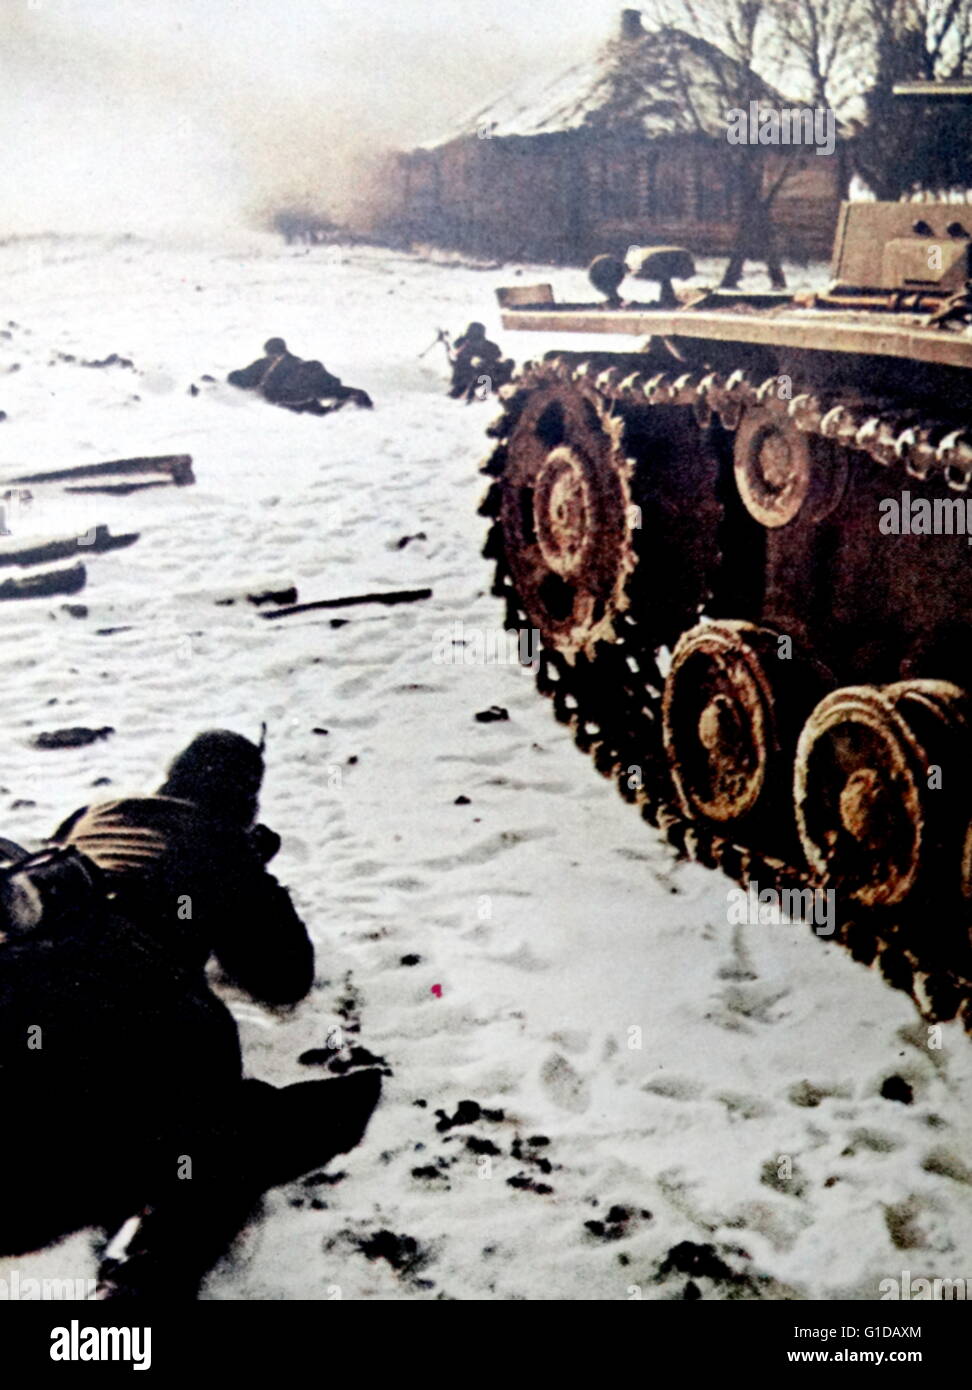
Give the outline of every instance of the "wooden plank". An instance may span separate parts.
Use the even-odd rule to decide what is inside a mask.
[[[115,731],[112,726],[103,726],[97,729],[84,726],[75,726],[67,728],[39,732],[31,741],[34,748],[46,750],[83,747],[110,737]]]
[[[0,583],[0,600],[5,600],[73,594],[82,590],[86,583],[86,571],[84,565],[79,563],[71,568],[51,571],[46,571],[19,579],[9,579]]]
[[[554,305],[554,299],[552,284],[538,284],[532,286],[500,287],[495,291],[498,304],[503,308],[512,308],[524,306]]]
[[[836,317],[825,310],[767,314],[763,317],[729,310],[631,311],[590,308],[507,310],[501,316],[504,329],[514,331],[589,333],[668,338],[676,342],[735,342],[841,353],[867,354],[968,368],[972,366],[972,337],[903,322],[894,316],[848,319]]]
[[[384,592],[320,600],[276,609],[260,614],[265,619],[275,619],[315,610],[337,608],[367,604],[382,604],[388,606],[425,600],[431,598],[433,594],[432,588]]]
[[[25,484],[69,481],[84,478],[118,475],[168,474],[174,483],[181,484],[194,482],[192,471],[192,457],[188,455],[165,455],[163,456],[129,458],[93,464],[81,465],[38,473],[19,475],[6,481],[13,484]]]
[[[257,583],[251,588],[227,593],[214,600],[216,606],[225,607],[232,606],[245,597],[246,601],[257,607],[273,603],[278,606],[294,606],[298,601],[298,590],[295,584],[286,584],[275,587],[267,586],[261,588]]]
[[[88,494],[126,496],[136,492],[162,487],[174,486],[174,480],[168,477],[147,481],[109,484],[109,483],[66,486],[63,491],[72,494]]]
[[[139,533],[129,533],[113,537],[107,526],[97,525],[90,541],[85,541],[83,537],[72,537],[41,542],[33,545],[9,550],[0,549],[0,567],[18,566],[23,567],[47,563],[69,558],[79,553],[101,553],[130,546],[139,539]]]

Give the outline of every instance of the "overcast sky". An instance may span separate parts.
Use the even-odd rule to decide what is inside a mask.
[[[207,229],[219,224],[238,225],[262,205],[311,190],[340,212],[360,149],[410,145],[443,132],[467,110],[546,65],[555,70],[592,51],[615,31],[623,5],[614,0],[325,0],[0,0],[0,118],[3,137],[0,232]]]

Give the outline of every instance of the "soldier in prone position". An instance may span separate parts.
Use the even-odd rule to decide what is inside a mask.
[[[236,734],[220,731],[200,735],[173,763],[158,793],[82,808],[60,826],[48,850],[0,872],[0,1105],[10,1131],[22,1136],[24,1144],[0,1149],[0,1254],[23,1254],[88,1224],[112,1229],[143,1215],[128,1255],[103,1273],[106,1296],[152,1294],[191,1296],[267,1187],[288,1181],[358,1144],[378,1097],[380,1078],[374,1070],[279,1088],[243,1078],[238,1032],[230,1011],[209,989],[203,967],[213,953],[227,974],[256,998],[274,1004],[295,1003],[309,991],[314,977],[314,949],[285,889],[265,869],[280,840],[255,820],[264,762],[259,748]]]
[[[243,389],[257,390],[270,402],[299,413],[327,414],[349,402],[364,408],[371,408],[373,404],[367,393],[361,389],[348,387],[317,360],[306,361],[291,353],[282,338],[270,338],[264,345],[264,355],[245,368],[232,371],[227,378],[228,383]]]
[[[313,983],[314,949],[287,892],[265,868],[280,846],[279,836],[255,822],[265,763],[259,747],[229,730],[200,734],[171,764],[166,778],[155,794],[98,804],[75,811],[55,832],[50,843],[71,847],[95,865],[119,909],[139,928],[178,942],[178,950],[202,969],[211,953],[235,982],[265,1004],[293,1004],[305,996]]]
[[[512,361],[504,358],[498,345],[487,338],[484,324],[474,322],[469,324],[463,335],[456,339],[450,352],[452,367],[452,381],[448,395],[453,398],[465,397],[468,404],[478,393],[482,399],[491,392],[496,392],[511,379],[514,366]]]

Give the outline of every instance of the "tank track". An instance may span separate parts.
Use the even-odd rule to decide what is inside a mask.
[[[625,413],[633,407],[675,405],[688,406],[703,428],[716,414],[724,429],[734,433],[747,406],[766,406],[786,413],[799,430],[866,453],[888,473],[891,486],[914,488],[939,475],[955,493],[965,493],[972,483],[972,439],[959,426],[867,399],[853,403],[805,392],[781,401],[775,376],[757,383],[742,369],[731,373],[647,371],[645,356],[555,352],[539,363],[527,362],[501,396],[504,409],[487,433],[498,442],[481,473],[497,481],[507,467],[507,443],[525,404],[537,387],[554,379],[581,387],[598,405],[605,427],[620,441]],[[643,647],[634,657],[641,675],[637,760],[644,774],[633,787],[626,758],[632,754],[629,718],[619,709],[615,728],[603,702],[594,702],[590,692],[617,684],[618,657],[602,648],[590,665],[570,665],[544,646],[536,678],[539,691],[553,700],[557,719],[571,728],[576,744],[593,758],[601,774],[615,781],[623,798],[638,805],[644,821],[663,833],[679,859],[692,859],[721,872],[743,887],[750,880],[779,891],[812,887],[810,871],[791,857],[768,853],[720,834],[717,827],[685,815],[672,784],[662,739],[661,647]],[[966,1032],[972,1035],[972,956],[945,964],[922,946],[928,934],[916,933],[913,919],[898,908],[868,908],[848,901],[840,904],[836,930],[829,940],[839,941],[857,961],[879,970],[889,984],[908,993],[929,1024],[960,1018]],[[495,563],[494,593],[504,601],[507,628],[531,627],[507,563],[500,515],[501,485],[493,480],[479,511],[492,522],[483,554]],[[622,651],[632,638],[630,632],[620,643]]]

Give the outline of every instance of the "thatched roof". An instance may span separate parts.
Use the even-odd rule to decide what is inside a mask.
[[[650,138],[700,133],[724,140],[728,110],[753,99],[774,107],[788,104],[785,98],[750,70],[707,41],[671,27],[608,43],[591,61],[577,64],[554,77],[544,76],[528,86],[515,88],[470,114],[447,135],[423,147],[434,148],[454,140],[487,132],[494,138],[541,136],[580,130],[638,129]]]

